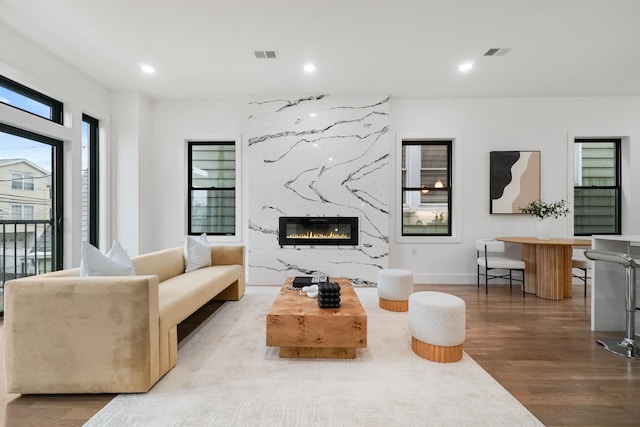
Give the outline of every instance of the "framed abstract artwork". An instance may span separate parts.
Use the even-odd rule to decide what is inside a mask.
[[[519,208],[525,206],[532,201],[540,199],[540,151],[491,151],[490,156],[490,214],[507,214],[520,213]]]

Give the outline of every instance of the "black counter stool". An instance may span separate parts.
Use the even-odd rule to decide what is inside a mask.
[[[640,349],[635,340],[635,322],[636,300],[636,282],[635,277],[636,269],[640,268],[640,264],[636,263],[634,259],[627,254],[623,253],[592,250],[587,250],[583,253],[587,258],[596,261],[611,262],[619,264],[625,267],[626,271],[625,305],[626,319],[626,337],[619,341],[611,339],[601,339],[597,342],[608,350],[617,354],[633,359],[640,360]]]

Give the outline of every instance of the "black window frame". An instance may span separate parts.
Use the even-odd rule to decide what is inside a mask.
[[[63,123],[63,112],[64,106],[62,102],[48,96],[12,80],[4,76],[0,75],[0,86],[30,99],[47,106],[51,109],[51,117],[46,117],[8,103],[2,103],[16,109],[53,122],[62,125]]]
[[[591,236],[595,234],[600,235],[621,235],[622,213],[621,205],[622,197],[621,161],[622,143],[622,138],[576,138],[573,143],[614,143],[615,151],[615,185],[611,186],[597,186],[593,185],[589,186],[576,186],[574,182],[574,201],[575,199],[575,189],[603,189],[614,190],[615,194],[615,231],[608,233],[604,232],[578,233],[575,232],[575,221],[573,231],[575,236]]]
[[[237,216],[238,209],[237,184],[232,187],[193,187],[193,146],[216,146],[229,145],[234,147],[234,152],[236,156],[236,161],[234,170],[237,175],[237,144],[235,140],[219,141],[187,141],[188,145],[188,160],[187,169],[188,173],[187,182],[187,235],[201,235],[203,231],[193,231],[192,216],[192,195],[194,191],[226,191],[233,190],[234,194],[234,218],[238,217]],[[226,233],[210,231],[204,231],[209,236],[237,236],[238,232],[238,223],[234,220],[234,229],[233,233]]]
[[[439,139],[435,140],[425,139],[406,139],[402,141],[401,149],[403,153],[406,146],[422,146],[426,145],[437,146],[446,146],[447,150],[447,178],[446,176],[447,185],[442,187],[427,186],[413,187],[406,187],[404,178],[401,183],[400,213],[401,237],[452,237],[453,207],[453,187],[452,183],[453,143],[453,139]],[[405,198],[404,196],[406,191],[423,191],[425,190],[439,192],[447,192],[447,202],[448,208],[447,229],[447,233],[405,233],[404,228],[404,210]],[[400,169],[402,169],[402,160],[400,160]]]
[[[88,242],[96,247],[99,247],[99,229],[100,225],[99,210],[100,191],[99,178],[99,120],[83,113],[81,122],[89,124],[88,141],[88,167],[89,171],[88,182],[88,191],[89,195],[88,206]]]
[[[51,146],[51,164],[54,170],[52,172],[52,184],[51,189],[52,207],[53,211],[50,217],[50,223],[52,231],[53,253],[52,264],[52,271],[62,270],[63,266],[63,254],[64,244],[63,240],[64,196],[63,190],[64,186],[64,145],[63,141],[52,138],[6,124],[0,122],[0,131],[6,133],[12,134],[19,137],[30,139]]]

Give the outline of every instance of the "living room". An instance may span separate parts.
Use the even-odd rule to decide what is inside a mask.
[[[640,222],[632,213],[640,210],[640,201],[631,192],[640,185],[640,172],[633,167],[638,155],[640,96],[638,59],[629,55],[639,34],[633,21],[639,6],[630,0],[612,6],[603,1],[546,3],[518,2],[524,13],[503,1],[490,1],[485,8],[462,2],[457,7],[425,6],[419,19],[407,13],[386,16],[382,9],[365,18],[354,4],[337,20],[323,6],[294,7],[290,18],[276,17],[277,24],[260,24],[260,16],[272,16],[267,7],[250,1],[255,17],[229,4],[212,13],[222,33],[224,16],[234,17],[238,50],[208,69],[194,58],[226,49],[215,31],[205,43],[190,45],[160,38],[165,30],[149,27],[150,35],[130,38],[113,27],[117,21],[134,34],[139,30],[133,24],[152,13],[143,6],[101,7],[102,17],[91,32],[90,6],[64,2],[58,5],[4,1],[0,29],[0,75],[64,102],[65,126],[59,126],[0,103],[0,122],[65,141],[63,267],[77,267],[81,259],[81,202],[79,192],[81,133],[77,126],[84,112],[100,120],[102,176],[100,246],[105,252],[116,238],[131,256],[183,245],[188,223],[188,141],[235,141],[237,152],[237,228],[232,236],[210,236],[211,244],[242,244],[246,247],[247,285],[279,285],[288,276],[314,270],[375,282],[376,269],[391,267],[411,270],[418,284],[476,286],[476,238],[534,235],[534,219],[527,215],[494,215],[489,212],[490,151],[537,151],[541,152],[540,198],[550,201],[573,198],[574,143],[577,138],[621,138],[622,205],[621,233],[640,234]],[[451,236],[402,236],[401,144],[403,140],[453,140]],[[363,240],[358,248],[281,248],[274,234],[279,216],[335,215],[359,215]],[[259,136],[320,130],[344,119],[351,120],[337,135],[351,137],[330,155],[346,155],[349,165],[339,176],[325,172],[331,165],[327,156],[309,143],[286,146],[296,152],[288,157],[281,146],[250,142]],[[340,54],[326,63],[327,51],[312,52],[324,24],[331,25],[345,41],[351,36],[360,42],[344,49],[386,53],[354,77]],[[303,21],[312,24],[316,33],[296,46],[287,31],[269,33],[270,26],[285,28],[290,21],[298,23],[291,30],[304,35]],[[163,50],[171,50],[176,56],[157,63],[156,75],[141,75],[136,62],[160,57]],[[573,216],[569,215],[553,222],[552,236],[573,238]],[[410,44],[411,55],[399,56],[393,30],[407,39],[423,38],[424,48]],[[274,60],[254,58],[254,48],[276,48],[280,57]],[[347,192],[343,179],[373,165]],[[475,59],[475,67],[466,74],[458,72],[458,61]],[[316,175],[289,187],[284,185],[311,168]],[[397,74],[389,76],[374,66],[382,62],[392,62]],[[246,87],[234,92],[228,76],[235,73],[249,78],[234,84]],[[303,62],[313,58],[318,68],[313,76],[302,71]],[[441,33],[402,24],[402,20],[436,26]],[[510,47],[505,56],[483,56],[489,48]],[[152,12],[159,22],[172,22],[169,13]],[[82,58],[96,55],[94,74]],[[436,51],[448,62],[424,61]],[[56,32],[66,44],[60,49],[52,47]],[[176,24],[195,17],[173,16]],[[202,34],[174,26],[191,37]],[[192,79],[198,84],[183,88],[179,84]],[[474,21],[477,14],[489,21],[486,25]],[[368,141],[365,149],[354,145],[363,138]],[[177,69],[193,67],[196,71],[180,74]],[[278,9],[284,16],[290,3]],[[444,47],[429,41],[438,37]],[[359,108],[368,114],[352,115]]]

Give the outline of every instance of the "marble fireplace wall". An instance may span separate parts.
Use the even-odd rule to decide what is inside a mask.
[[[288,276],[319,274],[350,277],[354,283],[362,285],[375,283],[377,270],[387,267],[389,250],[389,120],[389,98],[385,96],[340,96],[318,95],[298,98],[278,99],[258,99],[250,100],[246,141],[247,158],[248,196],[248,283],[259,285],[278,285]],[[355,246],[278,246],[278,219],[282,216],[355,216],[359,218],[359,244]]]

